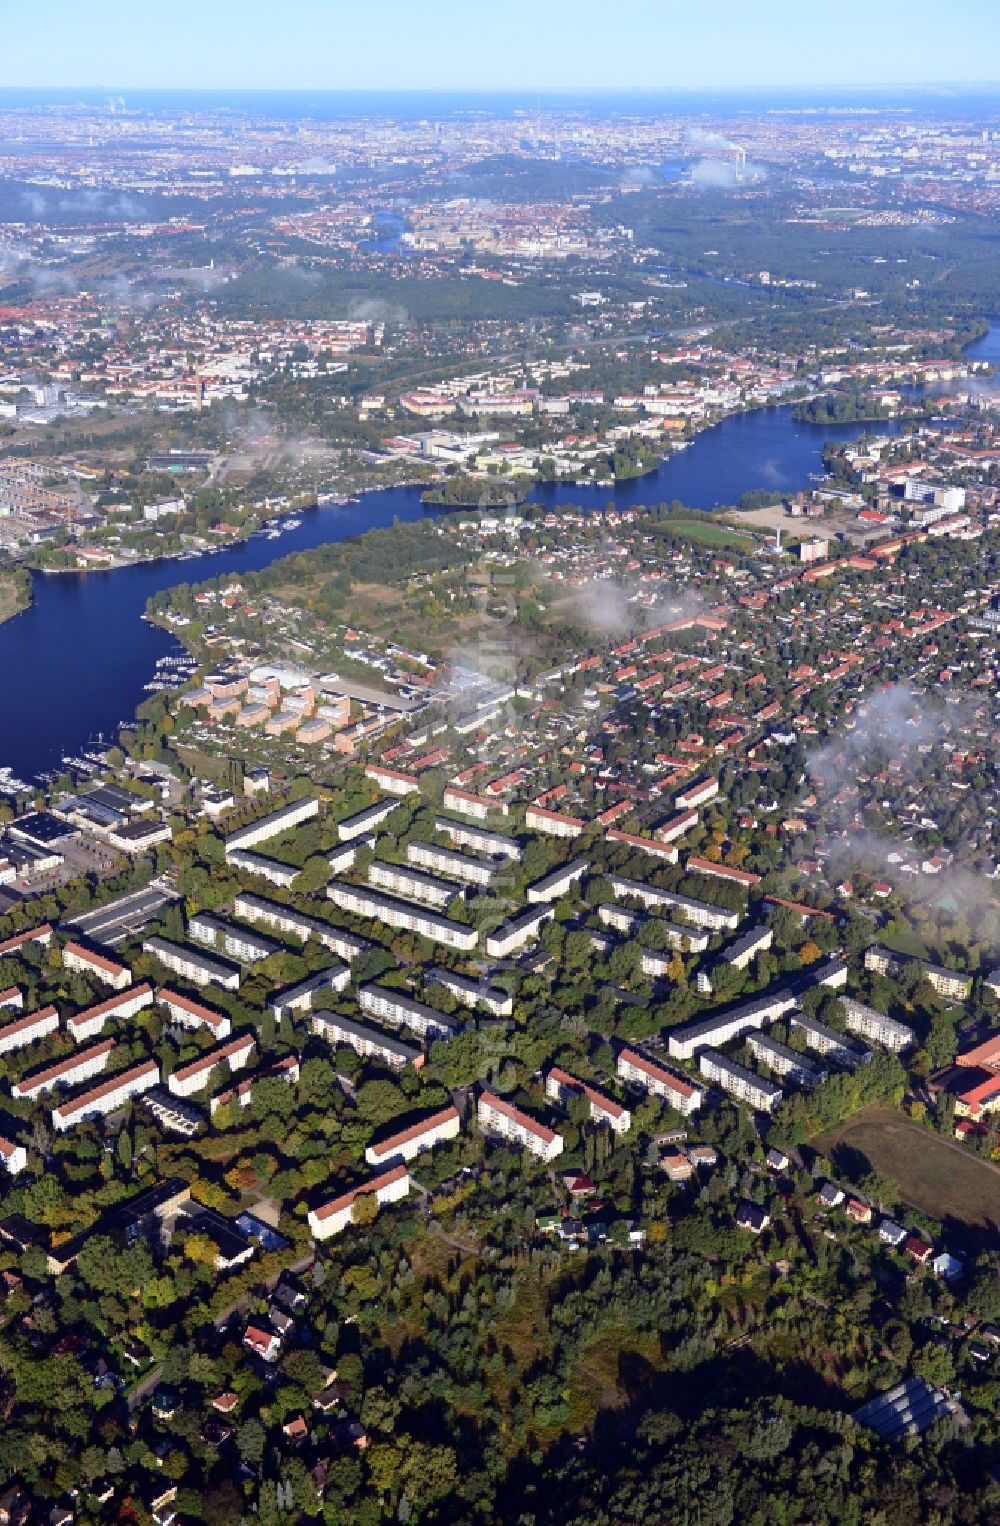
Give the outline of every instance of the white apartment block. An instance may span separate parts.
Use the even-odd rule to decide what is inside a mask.
[[[27,1162],[27,1155],[25,1147],[0,1135],[0,1164],[10,1175],[16,1175],[26,1168]]]
[[[747,932],[723,951],[721,956],[727,963],[740,970],[744,970],[755,956],[771,948],[773,941],[773,930],[770,926],[762,925]]]
[[[503,834],[474,826],[470,823],[439,815],[435,820],[435,830],[449,837],[460,847],[468,847],[479,853],[489,856],[514,861],[520,860],[522,853],[517,842]]]
[[[668,1049],[672,1058],[690,1061],[701,1048],[716,1048],[750,1031],[760,1031],[796,1007],[796,998],[790,990],[780,986],[763,996],[717,1014],[711,1014],[671,1030],[668,1037]]]
[[[735,1099],[761,1111],[772,1112],[784,1096],[782,1088],[740,1065],[713,1049],[705,1049],[699,1055],[699,1069],[703,1077],[719,1086]]]
[[[655,837],[663,843],[670,844],[676,841],[698,823],[698,812],[694,810],[688,810],[682,812],[655,829]]]
[[[495,812],[505,816],[509,814],[509,805],[501,799],[483,796],[454,786],[446,786],[443,795],[443,805],[445,810],[451,810],[480,821],[485,821]]]
[[[193,984],[200,986],[216,984],[226,990],[239,990],[241,975],[239,968],[218,956],[208,954],[185,945],[179,945],[158,936],[152,936],[144,940],[143,951],[151,954],[166,968]]]
[[[27,1152],[22,1144],[17,1144],[0,1134],[0,1165],[14,1177],[27,1165]]]
[[[370,947],[366,940],[317,918],[298,911],[292,907],[251,893],[241,892],[234,901],[234,913],[249,922],[258,923],[297,937],[304,943],[313,938],[328,950],[349,963]]]
[[[634,1050],[625,1047],[618,1055],[617,1072],[619,1079],[659,1097],[684,1115],[689,1115],[700,1107],[705,1095],[703,1090]]]
[[[0,1010],[7,1009],[23,1009],[24,997],[19,987],[15,986],[0,991]]]
[[[350,1046],[362,1059],[374,1058],[394,1069],[402,1069],[408,1064],[419,1070],[424,1065],[424,1055],[420,1050],[405,1044],[373,1028],[327,1011],[313,1013],[310,1022],[310,1031],[334,1047],[341,1045]]]
[[[638,900],[648,908],[660,906],[682,912],[688,921],[697,926],[705,927],[714,932],[737,929],[740,921],[740,914],[699,900],[668,891],[618,875],[611,875],[609,879],[614,893],[618,897]]]
[[[43,947],[48,945],[53,935],[53,929],[50,923],[44,923],[35,928],[18,933],[5,940],[0,941],[0,958],[16,952],[25,945],[32,942],[39,942]]]
[[[376,860],[371,863],[368,869],[368,880],[376,888],[419,901],[439,910],[444,908],[456,896],[464,899],[467,894],[467,887],[459,882],[442,879],[411,865],[397,864]]]
[[[532,804],[527,809],[525,819],[527,827],[542,834],[561,838],[570,839],[580,836],[585,828],[587,822],[568,814],[554,811]]]
[[[309,1228],[315,1240],[325,1240],[340,1233],[352,1222],[355,1203],[360,1196],[371,1193],[380,1205],[400,1200],[408,1196],[410,1181],[405,1165],[400,1164],[360,1184],[310,1212],[308,1218]]]
[[[587,859],[578,858],[565,865],[559,867],[527,887],[526,896],[528,902],[533,904],[553,902],[568,894],[574,885],[581,881],[589,866]]]
[[[393,1026],[404,1026],[422,1037],[431,1039],[452,1037],[459,1025],[455,1018],[448,1016],[425,1004],[408,997],[405,993],[374,983],[361,986],[357,995],[358,1005],[367,1014],[377,1017]]]
[[[227,1038],[231,1032],[231,1020],[227,1015],[181,994],[164,987],[157,994],[157,1002],[166,1008],[171,1023],[184,1028],[194,1030],[206,1027],[218,1041]]]
[[[907,1026],[880,1013],[874,1009],[851,998],[841,997],[846,1016],[846,1026],[849,1032],[880,1044],[896,1053],[901,1053],[913,1046],[916,1041],[915,1031]]]
[[[150,983],[144,982],[119,994],[74,1014],[66,1020],[66,1029],[76,1043],[96,1037],[110,1019],[129,1020],[154,1002],[153,988]]]
[[[466,952],[475,947],[478,941],[478,931],[402,899],[343,881],[334,881],[327,888],[327,894],[341,909],[359,917],[380,921],[385,925],[411,931],[432,941]]]
[[[485,949],[488,956],[495,958],[504,958],[524,947],[527,943],[537,940],[543,926],[554,919],[554,909],[547,904],[536,908],[530,908],[500,926],[486,938]]]
[[[227,861],[231,861],[231,854],[235,851],[253,848],[269,839],[283,835],[302,823],[319,815],[320,808],[318,798],[306,797],[287,804],[269,813],[262,818],[230,834],[225,840],[225,853]]]
[[[342,820],[338,825],[338,835],[342,843],[351,842],[370,833],[389,818],[398,807],[398,800],[390,800],[377,803],[358,812]]]
[[[55,1087],[69,1087],[81,1084],[104,1071],[112,1054],[117,1047],[116,1040],[108,1038],[24,1077],[12,1087],[12,1095],[18,1099],[31,1100]]]
[[[55,1006],[50,1005],[13,1020],[0,1027],[0,1055],[22,1048],[56,1031],[59,1026],[59,1015]]]
[[[290,1017],[296,1013],[311,1010],[317,992],[328,989],[341,993],[350,985],[351,971],[347,965],[335,965],[313,973],[300,982],[275,993],[269,999],[268,1004],[278,1022],[286,1015]]]
[[[289,889],[300,872],[298,866],[286,864],[279,860],[245,850],[237,849],[227,853],[227,860],[232,867],[239,869],[250,875],[264,879],[272,884]]]
[[[291,1085],[298,1084],[300,1069],[299,1057],[293,1053],[284,1058],[240,1081],[236,1086],[224,1088],[210,1098],[210,1112],[213,1117],[219,1108],[235,1100],[240,1107],[249,1107],[252,1103],[254,1090],[260,1081],[270,1079],[280,1079]]]
[[[519,1145],[544,1160],[552,1160],[562,1153],[564,1146],[563,1137],[495,1094],[484,1090],[480,1095],[477,1106],[477,1118],[482,1131]]]
[[[248,1034],[227,1040],[207,1051],[195,1060],[178,1068],[168,1078],[168,1090],[176,1096],[189,1096],[207,1086],[215,1066],[228,1063],[229,1071],[245,1068],[255,1053],[256,1045],[253,1035]]]
[[[428,979],[446,988],[465,1006],[473,1010],[481,1006],[496,1016],[510,1016],[513,1010],[513,997],[501,986],[459,975],[436,966],[428,972]]]
[[[702,806],[718,796],[720,787],[717,779],[699,779],[691,782],[675,795],[674,802],[677,811],[687,810]]]
[[[407,848],[407,859],[411,864],[443,877],[486,888],[499,866],[495,858],[475,857],[453,850],[421,842],[411,842]]]
[[[254,964],[283,951],[281,944],[259,932],[233,924],[208,912],[199,912],[188,920],[188,935],[196,942],[211,949],[221,948],[225,956],[246,964]]]
[[[370,779],[384,792],[401,797],[419,790],[419,782],[415,776],[385,765],[372,763],[365,767],[365,776]]]
[[[826,1077],[828,1072],[814,1061],[784,1045],[767,1035],[753,1033],[747,1037],[747,1045],[754,1057],[776,1074],[802,1087],[809,1088],[816,1085]]]
[[[789,1018],[790,1026],[801,1030],[808,1048],[822,1055],[830,1057],[849,1068],[871,1059],[871,1051],[866,1051],[847,1035],[829,1027],[801,1012],[796,1012]]]
[[[160,1083],[159,1065],[154,1060],[147,1060],[74,1097],[69,1098],[54,1109],[51,1115],[53,1127],[62,1132],[92,1117],[104,1116]]]
[[[65,968],[78,972],[107,984],[118,990],[123,990],[132,983],[132,975],[130,969],[126,966],[97,951],[88,949],[75,942],[69,942],[62,951],[62,961]]]
[[[389,1137],[369,1145],[365,1153],[367,1162],[373,1166],[383,1166],[394,1160],[410,1161],[422,1151],[433,1148],[439,1142],[457,1137],[460,1131],[460,1118],[457,1110],[452,1104]]]
[[[590,1106],[590,1116],[593,1121],[609,1125],[616,1134],[626,1134],[631,1125],[631,1114],[628,1109],[591,1084],[583,1081],[553,1065],[545,1076],[545,1092],[550,1099],[565,1107],[576,1098],[585,1096]]]

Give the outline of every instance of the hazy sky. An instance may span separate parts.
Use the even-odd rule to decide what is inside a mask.
[[[1000,0],[754,0],[463,0],[109,0],[6,0],[0,37],[0,85],[229,88],[515,88],[821,85],[883,83],[984,82],[1000,76]]]

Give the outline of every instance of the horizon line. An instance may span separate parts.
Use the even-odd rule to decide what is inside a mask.
[[[555,95],[577,92],[611,95],[676,93],[688,94],[712,91],[720,94],[783,91],[799,93],[836,90],[877,91],[964,90],[1000,87],[999,77],[973,80],[843,81],[836,82],[716,84],[578,84],[544,85],[533,84],[469,85],[357,85],[159,84],[132,84],[101,82],[63,84],[23,83],[0,83],[0,91],[140,91],[204,93],[247,92],[261,94],[341,94],[358,95],[384,93],[422,95],[445,94],[472,94],[495,95],[519,92]]]

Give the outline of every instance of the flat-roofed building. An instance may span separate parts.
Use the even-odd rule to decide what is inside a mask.
[[[631,1125],[631,1114],[628,1109],[592,1084],[579,1079],[557,1066],[551,1066],[545,1077],[545,1091],[547,1096],[564,1107],[577,1098],[586,1098],[590,1107],[590,1116],[593,1121],[606,1124],[617,1134],[626,1134]]]
[[[802,1012],[796,1011],[789,1019],[791,1027],[798,1029],[802,1032],[808,1048],[851,1069],[871,1059],[871,1052],[865,1050],[847,1035],[824,1024]]]
[[[221,1064],[227,1064],[230,1071],[244,1068],[255,1054],[256,1044],[253,1034],[243,1034],[228,1039],[210,1049],[196,1059],[174,1070],[168,1078],[168,1090],[176,1096],[189,1096],[203,1089],[209,1082],[215,1068]]]
[[[688,897],[619,875],[610,875],[609,879],[614,895],[619,898],[638,900],[647,907],[662,907],[681,912],[692,925],[705,927],[716,932],[736,930],[741,919],[739,913],[693,898]]]
[[[536,904],[540,903],[547,904],[556,901],[569,893],[582,878],[589,868],[588,859],[578,858],[557,868],[527,887],[526,896],[529,903]]]
[[[228,1015],[163,986],[157,994],[157,1002],[166,1008],[170,1022],[186,1029],[196,1030],[205,1027],[218,1041],[227,1038],[231,1032],[232,1025]]]
[[[301,823],[319,815],[320,808],[318,799],[308,796],[290,802],[229,835],[225,840],[225,853],[227,861],[231,861],[231,854],[237,850],[251,849],[263,842],[285,834]]]
[[[407,847],[407,860],[416,866],[451,880],[486,887],[501,865],[496,858],[472,855],[422,842],[411,842]]]
[[[203,1112],[192,1104],[172,1095],[164,1087],[155,1087],[141,1096],[140,1104],[157,1122],[165,1130],[185,1138],[192,1138],[206,1121]]]
[[[124,1021],[136,1016],[138,1012],[152,1005],[154,998],[153,987],[148,981],[126,989],[115,996],[76,1012],[66,1020],[66,1030],[76,1043],[96,1037],[111,1018]]]
[[[62,961],[65,968],[81,973],[121,991],[132,983],[132,974],[129,967],[97,950],[87,948],[78,942],[70,942],[62,949]]]
[[[461,951],[470,951],[478,942],[477,930],[408,901],[340,880],[331,883],[327,888],[327,894],[341,909],[359,917],[380,921],[387,926],[404,929]]]
[[[447,836],[460,846],[472,848],[476,852],[492,857],[517,861],[523,856],[520,847],[515,840],[501,833],[478,827],[470,823],[445,816],[437,816],[435,820],[435,830]]]
[[[167,969],[198,986],[216,984],[227,990],[238,990],[241,977],[240,967],[214,954],[210,954],[186,945],[181,945],[157,936],[152,936],[144,940],[143,951],[152,955]]]
[[[18,1017],[0,1026],[0,1055],[20,1049],[56,1031],[59,1027],[59,1014],[55,1006],[49,1005]]]
[[[152,1060],[146,1060],[75,1096],[68,1098],[54,1109],[51,1115],[54,1128],[63,1131],[91,1118],[105,1116],[160,1082],[159,1064]]]
[[[640,1052],[626,1047],[620,1051],[617,1061],[617,1076],[623,1081],[659,1097],[685,1116],[700,1108],[704,1097],[703,1089],[667,1069]]]
[[[784,1096],[782,1088],[733,1061],[715,1049],[701,1050],[698,1057],[699,1069],[703,1077],[719,1086],[731,1096],[761,1111],[772,1112]]]
[[[460,1131],[460,1119],[458,1111],[452,1104],[425,1116],[407,1127],[368,1145],[365,1154],[367,1162],[373,1166],[383,1166],[394,1160],[409,1161],[424,1150],[433,1148],[439,1142],[457,1137]]]
[[[386,821],[399,807],[399,800],[391,800],[376,803],[340,821],[338,825],[338,835],[341,842],[351,842],[372,832]]]
[[[245,964],[255,964],[281,952],[287,952],[280,943],[255,930],[242,927],[208,912],[200,912],[189,918],[187,930],[190,938],[201,945],[213,949],[220,949],[226,956]]]
[[[290,888],[300,872],[299,866],[286,864],[278,860],[246,850],[237,849],[227,853],[227,860],[231,866],[248,874],[284,888]]]
[[[564,1146],[563,1136],[542,1124],[517,1107],[486,1089],[480,1093],[477,1105],[477,1117],[482,1132],[517,1144],[544,1160],[552,1160],[562,1153]]]
[[[456,1019],[410,997],[400,991],[375,983],[370,983],[360,987],[357,994],[358,1004],[363,1011],[397,1027],[404,1026],[426,1039],[451,1038],[461,1025]]]
[[[746,932],[721,951],[720,957],[723,961],[739,970],[744,970],[757,955],[771,948],[773,941],[773,929],[767,925],[759,925]]]
[[[338,964],[313,973],[304,979],[273,994],[267,1002],[278,1023],[284,1017],[311,1010],[317,993],[323,990],[344,991],[350,983],[351,973],[349,966]]]
[[[747,1044],[752,1054],[773,1072],[801,1087],[808,1089],[818,1084],[827,1077],[827,1071],[814,1061],[767,1035],[752,1034],[747,1037]]]
[[[757,998],[695,1020],[671,1030],[668,1036],[668,1047],[672,1058],[689,1061],[703,1048],[715,1048],[751,1031],[760,1031],[796,1007],[797,999],[788,987],[778,987]]]
[[[485,943],[486,954],[492,958],[504,958],[518,951],[527,944],[537,940],[543,927],[555,917],[553,906],[543,904],[537,907],[529,908],[502,924],[487,936]]]
[[[417,1070],[424,1065],[424,1056],[421,1051],[371,1027],[327,1011],[312,1013],[310,1024],[311,1032],[334,1047],[341,1045],[349,1046],[363,1059],[375,1059],[393,1069],[401,1069],[410,1063]]]
[[[841,997],[841,1001],[844,1009],[846,1026],[850,1033],[880,1044],[896,1053],[903,1053],[915,1044],[916,1038],[914,1030],[866,1005],[848,997]]]
[[[314,1239],[322,1241],[342,1232],[352,1222],[355,1203],[361,1197],[372,1193],[380,1206],[407,1197],[409,1190],[409,1177],[405,1164],[399,1164],[346,1190],[309,1212],[308,1223]]]
[[[158,819],[131,822],[126,825],[110,829],[107,835],[107,840],[111,846],[122,852],[136,854],[149,851],[154,847],[172,839],[172,830],[169,824]]]
[[[397,864],[375,860],[368,866],[368,881],[378,888],[404,897],[414,899],[438,909],[444,909],[455,896],[464,900],[467,894],[467,887],[460,882],[442,879],[409,864]]]
[[[473,1010],[481,1006],[495,1016],[502,1017],[511,1015],[513,1008],[513,998],[501,985],[489,983],[486,979],[476,980],[435,966],[427,973],[428,980],[440,985],[451,992],[463,1005]]]

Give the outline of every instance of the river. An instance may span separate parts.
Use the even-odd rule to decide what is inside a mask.
[[[100,736],[113,740],[121,723],[132,718],[158,658],[178,649],[173,637],[140,619],[150,595],[174,584],[260,570],[278,557],[424,515],[419,488],[391,488],[365,495],[358,503],[314,509],[300,514],[301,524],[276,540],[258,537],[219,553],[87,574],[35,574],[33,606],[0,627],[0,763],[22,779],[33,780]],[[576,504],[589,509],[677,501],[704,511],[733,502],[751,488],[796,491],[822,470],[822,446],[827,439],[851,439],[864,431],[864,424],[813,426],[794,421],[790,405],[733,416],[699,434],[691,445],[662,464],[656,473],[611,486],[538,485],[530,500],[548,506]],[[970,348],[970,356],[1000,362],[1000,323],[994,323],[988,335]]]

